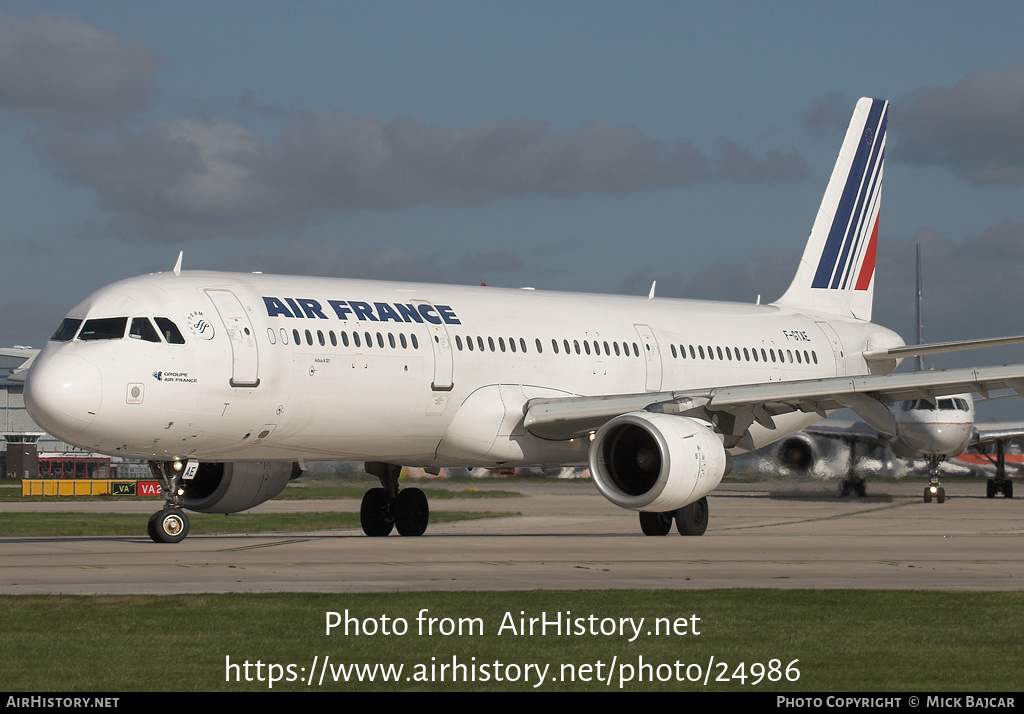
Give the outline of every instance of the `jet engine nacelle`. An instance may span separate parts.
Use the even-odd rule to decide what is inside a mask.
[[[210,513],[233,513],[246,510],[273,498],[280,494],[291,480],[298,477],[302,471],[298,463],[282,462],[231,462],[227,463],[201,463],[195,478],[182,482],[184,490],[184,505],[188,510]]]
[[[686,417],[648,412],[633,412],[611,419],[596,433],[589,452],[589,463],[591,474],[600,492],[618,506],[630,509],[654,512],[672,511],[699,500],[715,489],[731,467],[731,457],[726,453],[721,440],[706,422]]]
[[[804,474],[810,472],[819,458],[819,455],[813,441],[805,436],[795,435],[782,441],[776,452],[776,457],[780,465],[800,474]]]

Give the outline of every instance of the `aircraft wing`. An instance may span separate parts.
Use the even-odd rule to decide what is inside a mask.
[[[11,348],[0,348],[0,356],[22,357],[26,359],[6,378],[12,382],[23,382],[33,361],[38,354],[40,350],[29,347],[15,346]]]
[[[841,420],[825,419],[801,430],[804,433],[814,437],[841,440],[847,442],[853,442],[875,446],[891,444],[891,439],[862,421]]]
[[[1020,439],[1024,439],[1024,422],[1001,422],[999,423],[988,423],[980,426],[976,426],[974,434],[970,442],[971,447],[1001,441]]]
[[[909,399],[930,399],[949,394],[976,392],[986,396],[992,390],[1009,389],[1024,397],[1024,364],[1002,366],[853,376],[729,386],[640,394],[533,399],[526,404],[524,425],[533,435],[549,439],[563,439],[586,436],[614,417],[634,411],[646,411],[687,415],[713,421],[721,432],[738,438],[755,422],[770,430],[776,428],[772,417],[794,411],[815,412],[825,417],[827,412],[846,407],[851,409],[870,426],[885,434],[895,435],[895,422],[886,404]]]

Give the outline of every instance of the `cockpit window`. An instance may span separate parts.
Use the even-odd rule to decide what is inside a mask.
[[[124,337],[128,317],[116,317],[114,318],[103,318],[87,320],[77,338],[84,341],[99,340],[120,339]]]
[[[73,339],[77,331],[83,320],[75,318],[65,318],[50,339],[53,341],[67,342]]]
[[[129,337],[150,342],[160,342],[160,338],[156,330],[148,319],[143,317],[135,317],[132,321],[129,331]]]
[[[185,344],[184,338],[174,323],[166,317],[156,317],[154,319],[158,327],[166,342],[170,344]]]

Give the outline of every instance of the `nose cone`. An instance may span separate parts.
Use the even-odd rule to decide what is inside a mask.
[[[971,425],[953,423],[923,423],[900,424],[899,438],[914,452],[924,455],[946,455],[959,454],[965,446],[971,434]]]
[[[81,357],[60,352],[41,354],[33,364],[25,381],[24,395],[27,409],[33,420],[47,432],[62,439],[70,441],[90,426],[98,411],[102,398],[102,377],[96,365]]]

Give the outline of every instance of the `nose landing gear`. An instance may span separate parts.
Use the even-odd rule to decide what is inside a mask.
[[[930,482],[924,492],[924,503],[930,503],[934,498],[937,503],[942,504],[945,500],[945,492],[939,481],[938,475],[940,465],[944,458],[940,456],[928,456],[929,466]]]
[[[165,462],[149,461],[150,472],[160,482],[166,507],[150,517],[147,529],[150,538],[156,543],[176,543],[181,541],[188,535],[190,528],[189,520],[183,509],[184,502],[181,484],[187,466],[179,462]]]

